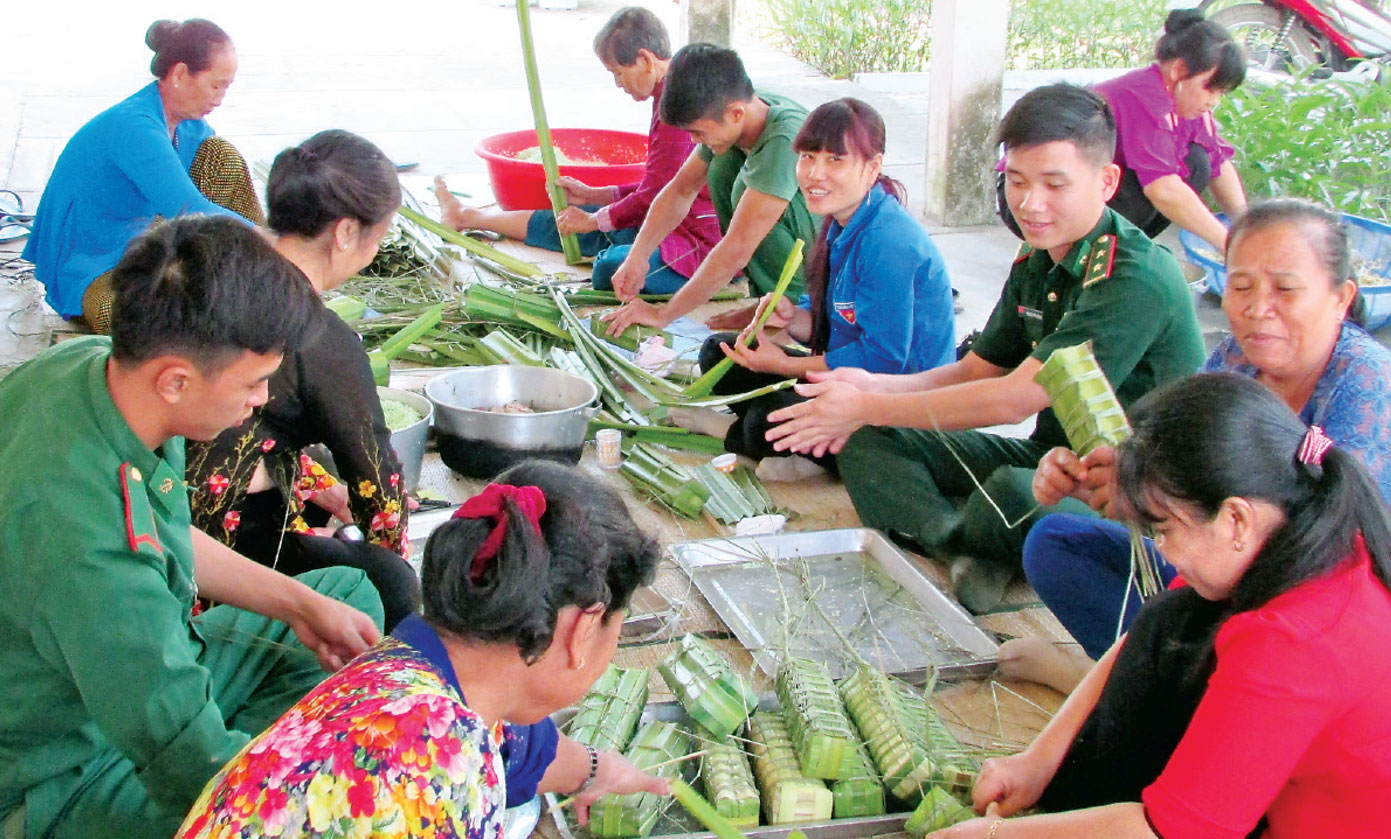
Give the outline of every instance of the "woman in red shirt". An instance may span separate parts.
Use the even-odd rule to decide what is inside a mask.
[[[1086,836],[1127,837],[1343,837],[1385,835],[1381,814],[1391,778],[1391,537],[1379,491],[1353,457],[1334,447],[1318,428],[1307,428],[1271,393],[1248,377],[1204,373],[1152,392],[1133,412],[1134,435],[1119,450],[1118,483],[1129,508],[1153,527],[1156,540],[1187,582],[1149,601],[1128,634],[1103,657],[1030,747],[1018,755],[986,762],[973,794],[980,817],[933,835],[945,839]],[[1007,817],[1036,805],[1049,813],[1015,819]]]

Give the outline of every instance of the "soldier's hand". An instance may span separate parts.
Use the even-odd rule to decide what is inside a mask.
[[[333,673],[346,663],[378,642],[382,635],[370,617],[351,606],[306,588],[306,595],[294,615],[288,618],[287,622],[303,644],[317,655],[321,666],[326,672]]]
[[[770,426],[764,437],[780,452],[792,452],[819,457],[829,454],[838,454],[852,433],[865,424],[859,414],[863,393],[851,385],[836,380],[796,385],[794,389],[800,395],[808,397],[807,401],[794,404],[768,414]]]

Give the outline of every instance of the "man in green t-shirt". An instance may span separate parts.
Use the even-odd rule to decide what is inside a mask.
[[[614,290],[628,304],[605,318],[616,335],[635,323],[663,327],[705,302],[743,270],[748,277],[752,294],[771,292],[795,240],[802,239],[809,247],[816,234],[817,219],[808,210],[796,182],[797,155],[792,144],[806,117],[806,110],[790,99],[762,92],[756,93],[736,52],[699,42],[684,47],[673,57],[660,105],[660,119],[687,131],[698,145],[652,205],[627,258],[613,277]],[[685,285],[663,306],[634,299],[643,286],[652,252],[669,232],[684,218],[697,194],[707,186],[724,236]],[[795,300],[801,293],[804,277],[800,270],[787,293]]]
[[[796,390],[814,399],[771,413],[769,437],[778,449],[813,453],[838,452],[838,468],[864,524],[905,535],[938,558],[951,561],[955,594],[976,613],[993,610],[1011,578],[1021,570],[1023,541],[1032,522],[1051,509],[1036,507],[1030,486],[1035,466],[1049,448],[1069,444],[1035,375],[1054,350],[1091,341],[1096,358],[1125,407],[1161,383],[1196,371],[1205,353],[1187,285],[1172,254],[1107,207],[1121,174],[1112,162],[1116,126],[1104,100],[1083,88],[1062,84],[1036,89],[1019,100],[1004,118],[997,133],[1005,148],[1006,196],[1026,238],[985,329],[961,361],[916,375],[886,375],[845,368],[808,377],[814,381]],[[1027,440],[986,434],[971,429],[1022,422],[1037,414],[1035,430]],[[1085,505],[1069,500],[1059,509],[1090,514]]]

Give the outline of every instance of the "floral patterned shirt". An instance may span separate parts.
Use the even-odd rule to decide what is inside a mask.
[[[318,335],[296,352],[288,354],[269,382],[269,400],[240,426],[225,431],[211,442],[187,441],[188,474],[194,525],[235,549],[250,481],[258,463],[263,462],[288,507],[283,517],[287,530],[304,533],[310,529],[303,517],[306,500],[339,482],[301,451],[306,445],[325,443],[346,486],[354,521],[367,541],[408,556],[406,534],[407,516],[399,463],[393,451],[367,358],[355,333],[337,316],[328,316]]]
[[[1306,424],[1319,425],[1338,446],[1358,457],[1378,486],[1385,501],[1391,505],[1391,352],[1362,328],[1346,321],[1330,359],[1300,417]],[[1229,337],[1218,345],[1203,368],[1205,372],[1227,371],[1255,377],[1259,371],[1245,357],[1234,337]]]
[[[502,839],[504,807],[512,800],[530,798],[555,753],[557,734],[549,720],[533,726],[488,725],[464,704],[452,667],[435,632],[418,616],[410,616],[389,637],[325,681],[253,741],[211,780],[176,835],[177,839],[254,836],[491,839]]]

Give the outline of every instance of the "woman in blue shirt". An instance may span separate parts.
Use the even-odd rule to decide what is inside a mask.
[[[1228,281],[1222,304],[1233,334],[1218,345],[1202,369],[1206,372],[1230,372],[1253,377],[1278,395],[1306,424],[1319,426],[1337,446],[1356,457],[1376,483],[1384,500],[1391,505],[1391,351],[1345,317],[1356,295],[1345,229],[1336,213],[1295,199],[1279,199],[1251,206],[1231,227],[1227,257]],[[1134,619],[1141,601],[1130,579],[1130,536],[1124,524],[1085,516],[1055,513],[1038,521],[1025,544],[1023,562],[1030,583],[1091,658],[1099,657]],[[1064,494],[1083,499],[1098,509],[1106,509],[1114,487],[1109,449],[1098,449],[1081,459],[1066,449],[1054,449],[1040,465],[1033,489],[1040,502],[1053,503]],[[1017,675],[1035,675],[1061,689],[1069,687],[1090,662],[1067,662],[1050,647],[1044,649],[1030,640],[1001,648],[1001,660]],[[1166,583],[1175,572],[1157,553],[1160,576]]]
[[[237,71],[236,53],[226,33],[208,20],[192,19],[181,23],[159,20],[146,32],[146,44],[156,53],[150,67],[157,80],[89,121],[68,142],[57,162],[40,201],[24,258],[35,264],[35,276],[46,286],[48,303],[64,318],[82,318],[95,332],[109,332],[110,286],[104,275],[116,264],[129,242],[159,217],[169,218],[188,213],[239,215],[259,224],[264,220],[243,159],[229,144],[217,137],[203,118],[220,104]]]
[[[810,354],[778,346],[765,335],[745,349],[727,333],[714,336],[703,346],[699,364],[706,370],[727,355],[738,364],[715,390],[721,393],[741,393],[785,378],[804,378],[808,372],[850,367],[895,374],[920,372],[955,360],[954,318],[950,284],[942,257],[924,229],[904,207],[904,186],[882,173],[885,138],[884,122],[871,106],[857,99],[844,98],[821,105],[810,114],[793,144],[798,154],[797,179],[810,211],[825,218],[807,264],[807,294],[799,306],[784,298],[777,305],[765,328],[768,335],[783,329],[810,348]],[[803,457],[779,458],[765,438],[767,414],[803,399],[789,390],[734,405],[736,420],[701,424],[704,432],[723,432],[727,450],[762,459],[759,476],[784,480],[815,472]],[[822,467],[831,465],[831,457],[814,459]]]

